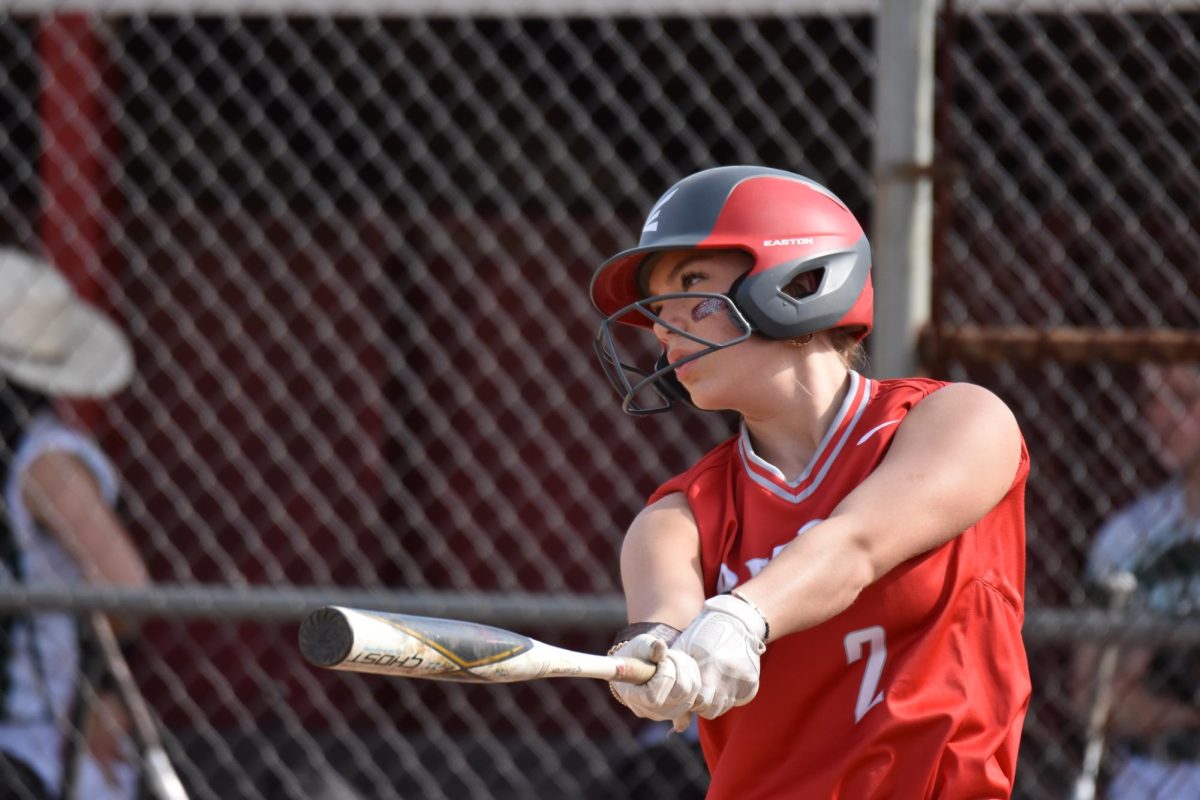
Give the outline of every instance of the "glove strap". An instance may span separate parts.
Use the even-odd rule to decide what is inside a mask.
[[[665,623],[657,622],[636,622],[628,625],[618,631],[614,638],[614,643],[607,653],[611,655],[618,649],[626,643],[639,635],[647,633],[663,641],[669,646],[683,633],[678,629]]]
[[[757,613],[762,620],[764,626],[763,643],[765,644],[769,641],[770,635],[770,626],[766,616],[758,606],[737,590],[735,589],[729,592],[729,594],[748,605],[751,609]]]

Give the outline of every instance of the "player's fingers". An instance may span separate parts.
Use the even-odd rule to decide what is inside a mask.
[[[647,684],[650,691],[650,700],[654,705],[661,706],[667,703],[676,683],[676,670],[674,662],[664,657],[659,663],[655,674]]]
[[[650,647],[649,660],[654,663],[662,663],[667,656],[668,646],[663,640],[655,638]]]
[[[694,699],[702,684],[700,667],[692,657],[678,650],[670,650],[668,656],[675,665],[676,671],[676,693],[681,699],[685,698],[689,705]]]
[[[748,702],[754,692],[741,681],[732,678],[722,672],[713,661],[709,660],[699,670],[701,685],[690,710],[707,719],[714,719],[742,702]],[[744,701],[740,700],[743,694],[750,695]],[[755,684],[754,691],[758,688]]]
[[[705,719],[714,719],[720,716],[726,712],[733,706],[732,697],[726,694],[721,693],[719,694],[714,694],[710,700],[702,706],[693,710]]]
[[[735,707],[747,704],[756,696],[759,686],[758,680],[743,682],[739,685],[737,693],[732,697],[732,701],[730,707]]]
[[[655,661],[653,656],[655,643],[660,643],[658,639],[649,634],[640,634],[624,644],[613,654],[643,660]]]
[[[691,711],[678,718],[677,718],[672,721],[672,728],[675,733],[685,733],[691,725],[692,717]]]

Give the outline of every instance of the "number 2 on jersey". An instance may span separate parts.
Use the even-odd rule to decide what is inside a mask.
[[[864,657],[864,644],[869,648],[870,653],[868,657],[858,694],[855,711],[855,723],[859,722],[872,707],[883,700],[883,691],[877,691],[887,655],[886,651],[885,632],[882,626],[877,625],[850,632],[844,637],[844,645],[848,664],[852,665]]]

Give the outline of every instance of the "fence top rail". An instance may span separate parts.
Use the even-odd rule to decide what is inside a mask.
[[[618,594],[603,595],[440,591],[406,591],[328,587],[293,587],[190,585],[159,585],[151,589],[125,589],[98,587],[0,587],[0,614],[33,610],[84,612],[99,610],[136,616],[297,621],[321,606],[332,605],[456,619],[507,627],[538,627],[612,631],[625,624],[625,602]],[[1094,609],[1044,607],[1027,609],[1023,638],[1032,646],[1084,641],[1114,641],[1124,644],[1200,645],[1200,618],[1166,619],[1139,614],[1122,614]]]
[[[573,16],[577,17],[716,16],[790,15],[849,16],[875,14],[887,0],[741,0],[733,10],[727,0],[37,0],[0,0],[0,11],[35,13],[84,12],[102,16],[145,15],[195,15],[218,14],[249,15],[438,17],[471,16]],[[958,0],[958,13],[1135,13],[1200,10],[1200,0]]]
[[[294,621],[323,606],[332,605],[465,620],[503,626],[519,624],[547,627],[614,630],[624,624],[625,603],[619,595],[602,595],[412,591],[326,587],[288,587],[161,584],[149,589],[56,586],[0,587],[0,615],[10,611],[49,610],[80,612],[98,610],[136,616],[161,617],[224,618]]]

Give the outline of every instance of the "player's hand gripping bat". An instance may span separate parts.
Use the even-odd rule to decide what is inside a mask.
[[[653,677],[656,665],[637,659],[589,654],[556,647],[511,631],[465,621],[329,606],[310,613],[300,626],[298,646],[307,660],[319,667],[403,677],[474,683],[504,683],[554,677],[582,677],[641,684]]]

